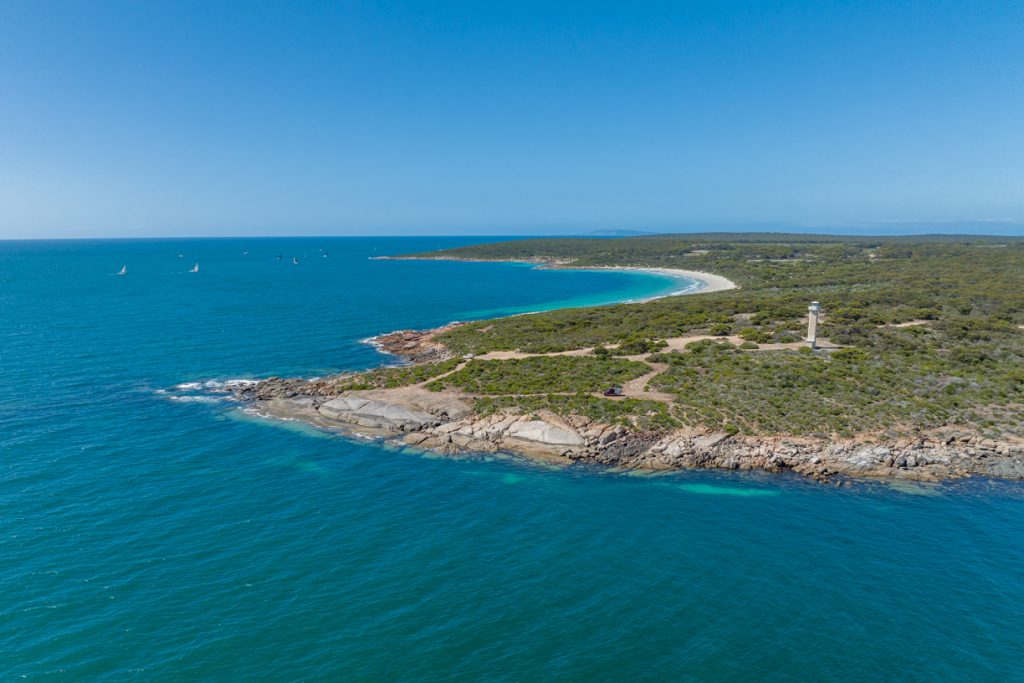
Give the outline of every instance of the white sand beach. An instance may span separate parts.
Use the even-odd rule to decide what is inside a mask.
[[[687,278],[694,279],[700,282],[701,286],[691,289],[681,290],[668,295],[698,293],[708,293],[739,288],[737,284],[721,275],[704,272],[670,268],[636,267],[614,267],[609,270],[623,270],[659,274],[679,278]]]

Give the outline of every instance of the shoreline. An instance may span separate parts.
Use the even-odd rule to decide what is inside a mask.
[[[444,261],[474,263],[514,263],[532,265],[540,269],[594,271],[592,272],[614,271],[638,272],[694,280],[702,286],[695,287],[639,299],[633,299],[595,305],[613,305],[623,303],[640,303],[672,296],[723,291],[741,288],[738,284],[721,275],[702,271],[663,267],[625,266],[581,266],[573,265],[573,261],[550,259],[485,259],[450,257],[411,256],[375,256],[371,260],[403,260]],[[561,309],[546,309],[542,312]]]
[[[620,424],[605,423],[578,415],[563,416],[544,409],[528,412],[514,410],[486,415],[477,414],[470,404],[472,399],[449,391],[431,392],[417,386],[332,393],[321,382],[270,379],[241,389],[235,393],[257,416],[285,421],[298,421],[351,439],[374,440],[446,455],[507,453],[534,461],[567,465],[582,464],[636,471],[664,472],[707,469],[796,474],[828,484],[847,480],[937,482],[974,477],[1024,480],[1024,444],[996,442],[950,428],[911,438],[881,440],[867,436],[833,440],[779,434],[746,436],[699,428],[678,428],[658,433],[637,431]]]
[[[842,439],[775,434],[741,435],[700,427],[679,427],[645,433],[634,424],[602,422],[573,413],[562,415],[546,409],[525,412],[517,407],[480,415],[473,405],[477,397],[449,389],[429,391],[424,382],[392,388],[346,390],[336,382],[341,376],[312,379],[271,378],[238,388],[233,393],[259,416],[298,421],[354,438],[378,439],[445,455],[502,452],[550,462],[591,464],[614,468],[666,471],[692,469],[759,470],[776,473],[788,471],[821,481],[841,479],[906,480],[932,482],[976,476],[1024,480],[1024,443],[992,440],[951,426],[906,438],[882,440],[869,433]],[[401,330],[362,340],[386,354],[401,357],[413,366],[452,360],[456,355],[433,337],[466,323],[456,322],[428,330]],[[567,263],[544,261],[500,261],[477,259],[434,259],[418,257],[422,260],[455,260],[528,263],[549,268],[640,271],[696,280],[703,285],[653,297],[715,292],[736,288],[736,283],[715,274],[678,269],[629,267],[577,268]]]
[[[625,300],[617,303],[642,303],[663,298],[682,295],[711,293],[740,288],[737,284],[721,275],[700,271],[659,267],[619,266],[609,266],[605,267],[597,266],[558,266],[551,269],[591,271],[600,272],[611,270],[615,271],[636,272],[668,276],[677,279],[684,278],[696,281],[698,286],[635,300]]]
[[[659,267],[619,266],[574,266],[569,262],[553,260],[504,259],[483,259],[426,257],[377,256],[371,260],[405,260],[448,261],[478,263],[515,263],[531,265],[543,269],[573,270],[598,272],[611,271],[639,272],[695,281],[696,285],[638,299],[627,299],[606,303],[529,311],[492,317],[498,319],[569,309],[644,303],[674,296],[706,294],[740,288],[740,286],[723,276],[708,272]],[[462,325],[468,321],[451,321],[437,327],[424,330],[401,329],[382,333],[359,340],[385,354],[402,357],[413,364],[435,360],[442,360],[452,357],[438,350],[441,345],[431,342],[435,335]],[[414,344],[430,345],[429,349],[417,349]]]

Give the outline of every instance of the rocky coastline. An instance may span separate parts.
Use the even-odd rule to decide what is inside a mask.
[[[388,439],[443,454],[504,451],[547,460],[643,470],[710,469],[792,472],[822,481],[863,478],[934,482],[971,476],[1024,479],[1024,444],[996,441],[950,428],[899,440],[855,439],[828,441],[783,435],[747,436],[697,429],[680,429],[662,433],[646,433],[622,424],[601,423],[578,415],[563,416],[544,410],[528,414],[513,410],[487,415],[475,414],[471,399],[445,392],[430,392],[420,386],[336,393],[330,380],[270,379],[237,389],[237,396],[265,416],[301,420],[318,427]],[[419,340],[407,338],[414,343],[410,350],[420,351]]]
[[[1024,440],[998,441],[953,426],[891,440],[872,435],[833,440],[774,434],[753,436],[691,428],[649,433],[624,424],[608,424],[577,415],[559,415],[545,409],[527,413],[514,408],[491,414],[478,414],[473,410],[474,398],[451,391],[430,391],[421,386],[346,391],[339,388],[358,373],[313,379],[275,377],[234,388],[235,396],[266,417],[303,421],[321,428],[384,439],[442,454],[504,452],[564,463],[585,463],[614,468],[658,471],[691,469],[756,470],[776,473],[791,472],[821,481],[872,479],[932,482],[975,476],[1024,480]],[[436,336],[464,324],[456,322],[431,330],[401,330],[366,339],[368,343],[411,364],[438,363],[455,356]],[[539,259],[528,261],[549,267],[572,267],[566,262]],[[723,278],[716,290],[736,286]]]
[[[455,328],[463,323],[454,322],[438,328],[427,330],[401,330],[373,337],[366,341],[385,353],[401,357],[411,363],[420,363],[439,362],[451,358],[453,355],[447,347],[434,339],[437,335]]]

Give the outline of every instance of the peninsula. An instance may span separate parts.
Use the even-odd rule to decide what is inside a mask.
[[[263,414],[392,439],[442,453],[510,451],[537,457],[642,469],[715,468],[795,472],[816,478],[867,477],[931,481],[975,475],[1024,479],[1024,239],[976,237],[859,238],[777,234],[699,234],[606,239],[543,239],[500,242],[394,258],[532,262],[542,267],[659,269],[692,276],[705,284],[691,293],[638,303],[560,310],[387,334],[373,340],[381,349],[406,359],[406,365],[311,380],[272,378],[239,389],[239,396]],[[808,314],[815,319],[808,341]]]

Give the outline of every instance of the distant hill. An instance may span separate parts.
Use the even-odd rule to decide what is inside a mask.
[[[645,231],[621,229],[601,229],[583,233],[583,236],[592,237],[628,237],[649,235],[656,234],[654,233]]]

